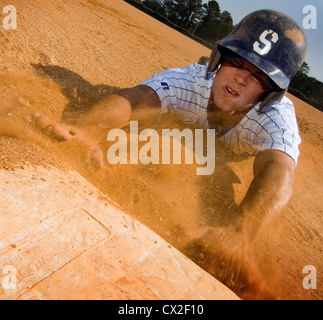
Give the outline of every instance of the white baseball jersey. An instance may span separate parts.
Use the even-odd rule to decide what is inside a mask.
[[[224,133],[218,132],[220,138],[234,153],[255,155],[259,150],[270,149],[275,149],[283,151],[290,156],[297,162],[299,154],[299,145],[301,141],[298,130],[298,127],[293,104],[287,97],[283,97],[283,99],[270,107],[266,107],[259,111],[260,102],[252,108],[237,125]],[[159,96],[162,108],[162,112],[170,113],[178,116],[186,123],[191,126],[207,129],[209,126],[207,116],[207,108],[211,92],[214,77],[217,72],[207,73],[207,67],[193,63],[184,68],[176,68],[164,70],[141,83],[149,86],[154,89]]]

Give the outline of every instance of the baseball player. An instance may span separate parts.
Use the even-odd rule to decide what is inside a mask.
[[[32,121],[42,129],[50,127],[52,135],[63,140],[68,140],[82,133],[82,121],[86,118],[87,127],[103,128],[109,123],[119,127],[128,122],[133,110],[155,110],[181,118],[187,124],[196,128],[214,128],[221,141],[236,153],[254,155],[254,178],[239,208],[239,218],[233,228],[238,242],[253,242],[260,228],[265,226],[272,216],[279,214],[291,196],[295,168],[298,160],[300,139],[293,103],[285,95],[292,78],[304,62],[307,50],[306,38],[300,27],[289,17],[282,13],[271,10],[261,10],[249,14],[237,25],[229,36],[222,40],[212,52],[208,65],[193,63],[185,67],[165,70],[144,81],[136,87],[122,90],[109,96],[80,118],[80,127],[71,127],[57,123],[39,114],[33,114]]]

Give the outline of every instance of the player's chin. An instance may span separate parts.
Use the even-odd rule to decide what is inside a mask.
[[[223,111],[230,112],[242,112],[251,108],[254,104],[249,102],[243,101],[239,99],[229,99],[227,100],[223,100],[221,104],[221,105],[217,106]]]
[[[221,103],[218,103],[217,106],[221,111],[228,112],[236,111],[239,107],[236,103],[234,103],[230,100],[226,99],[228,100],[222,100]]]
[[[228,97],[224,95],[220,95],[216,96],[215,94],[213,101],[219,110],[226,112],[230,112],[243,110],[245,107],[245,101],[242,100],[240,96],[234,97]]]

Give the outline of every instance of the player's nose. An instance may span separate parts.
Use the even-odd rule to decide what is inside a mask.
[[[234,78],[237,84],[244,86],[246,86],[247,85],[250,74],[250,72],[248,70],[244,69],[240,69],[236,71]]]

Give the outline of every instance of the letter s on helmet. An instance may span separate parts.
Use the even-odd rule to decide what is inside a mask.
[[[302,65],[305,59],[307,51],[307,41],[304,33],[297,23],[288,16],[280,12],[272,10],[260,10],[249,14],[238,23],[229,36],[220,41],[212,52],[209,62],[208,69],[209,73],[215,71],[221,62],[221,58],[224,52],[230,51],[240,56],[264,72],[278,87],[266,98],[266,103],[271,99],[277,100],[285,93],[293,77]]]

